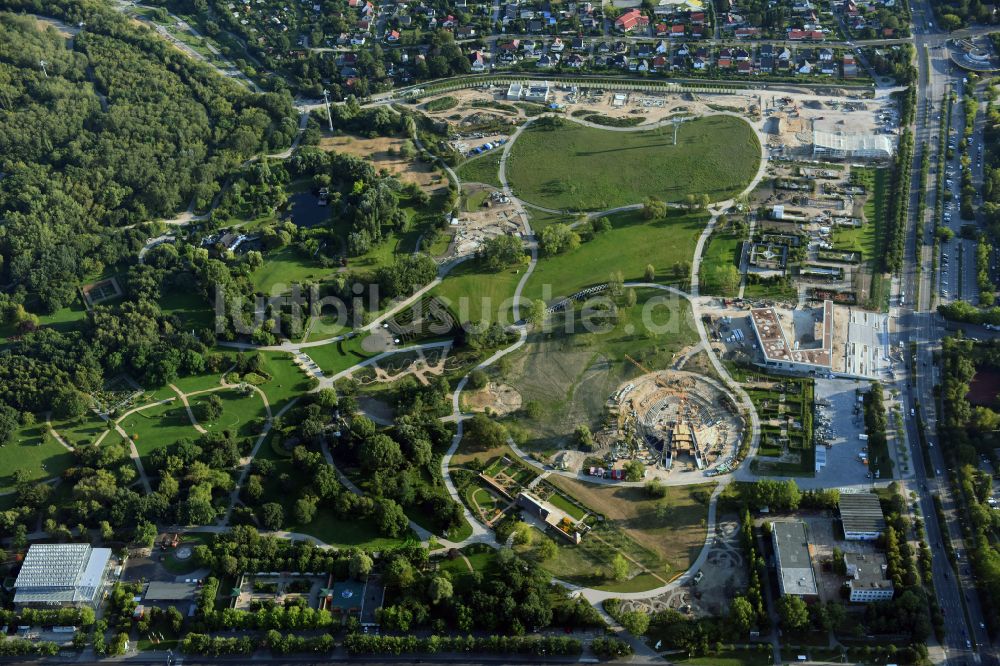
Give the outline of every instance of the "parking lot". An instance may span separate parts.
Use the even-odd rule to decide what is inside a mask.
[[[826,451],[826,463],[809,485],[816,487],[841,488],[855,486],[870,486],[873,480],[867,477],[868,467],[860,460],[859,455],[865,452],[867,443],[858,437],[865,432],[861,407],[856,391],[860,387],[867,389],[867,384],[849,379],[826,379],[816,378],[815,383],[816,412],[814,424],[817,452],[824,447]]]

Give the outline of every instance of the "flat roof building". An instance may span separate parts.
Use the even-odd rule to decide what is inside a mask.
[[[875,540],[885,531],[886,523],[879,499],[874,493],[857,493],[841,494],[839,500],[839,508],[846,540]]]
[[[879,553],[844,553],[844,560],[849,578],[847,584],[850,589],[850,601],[856,603],[869,603],[874,601],[891,600],[894,594],[893,582],[886,576],[887,564],[885,556]]]
[[[762,366],[784,370],[803,372],[822,370],[829,371],[832,366],[833,328],[833,301],[824,301],[817,337],[821,342],[820,347],[802,348],[799,342],[790,343],[779,314],[775,308],[755,308],[750,311],[752,327],[763,354]]]
[[[189,600],[194,598],[198,586],[194,583],[184,583],[152,581],[148,584],[142,599],[147,602],[169,602]]]
[[[818,586],[812,566],[805,525],[802,521],[775,521],[770,524],[775,555],[777,562],[779,589],[782,595],[791,595],[803,597],[818,596]]]
[[[29,549],[15,582],[15,593],[14,602],[16,606],[87,606],[96,607],[100,603],[107,577],[112,551],[106,548],[93,548],[87,544],[32,544]]]

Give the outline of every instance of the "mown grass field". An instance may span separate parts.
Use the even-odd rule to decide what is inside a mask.
[[[12,490],[14,485],[13,475],[16,470],[23,470],[28,480],[43,480],[61,475],[73,462],[72,454],[60,444],[49,434],[47,426],[43,423],[38,423],[28,426],[23,426],[15,432],[11,442],[0,448],[0,491]]]
[[[175,443],[182,438],[196,439],[200,436],[192,424],[181,401],[177,398],[169,404],[158,405],[131,414],[123,419],[119,424],[126,433],[132,438],[140,455],[144,460],[155,450]]]
[[[497,188],[501,187],[498,170],[498,164],[501,154],[499,149],[466,161],[456,168],[456,173],[463,183],[474,182],[491,185]]]
[[[710,237],[702,258],[699,275],[700,293],[728,297],[736,297],[738,290],[738,281],[734,290],[720,278],[720,271],[732,266],[738,268],[739,252],[744,236],[726,232],[720,232],[716,230]]]
[[[640,202],[651,195],[673,202],[682,201],[689,194],[707,194],[714,202],[736,195],[749,184],[756,172],[760,161],[760,143],[747,122],[728,116],[712,116],[683,123],[678,130],[677,146],[673,144],[673,127],[627,132],[591,128],[567,121],[555,130],[538,124],[529,127],[514,143],[507,165],[507,178],[515,194],[528,202],[551,208],[589,210],[602,209]]]
[[[548,300],[561,296],[568,296],[586,287],[607,282],[612,272],[620,271],[626,281],[643,281],[646,265],[654,265],[657,281],[686,288],[689,277],[675,278],[672,269],[676,263],[691,262],[698,237],[707,222],[705,214],[671,210],[666,218],[650,221],[644,220],[640,212],[632,211],[609,216],[613,229],[598,234],[575,250],[541,258],[524,291],[524,296],[531,299],[542,298]]]
[[[455,267],[447,276],[431,293],[443,300],[460,322],[499,321],[503,323],[512,323],[511,313],[513,295],[518,282],[522,277],[526,267],[509,268],[496,272],[491,272],[482,267],[478,260],[469,260]]]

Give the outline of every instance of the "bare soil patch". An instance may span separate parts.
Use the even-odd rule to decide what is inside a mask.
[[[405,182],[413,182],[429,191],[446,186],[447,182],[429,163],[404,158],[397,153],[406,140],[401,138],[379,137],[371,139],[348,135],[324,136],[320,141],[319,147],[324,150],[341,152],[361,157],[370,160],[380,169],[384,168]],[[390,153],[390,148],[394,153]]]
[[[522,401],[520,393],[510,385],[492,383],[478,391],[470,392],[465,396],[466,408],[475,412],[484,412],[488,408],[496,414],[503,416],[515,412],[521,407]]]

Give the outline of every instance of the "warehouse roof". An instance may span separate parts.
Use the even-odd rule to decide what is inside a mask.
[[[886,524],[879,499],[874,493],[857,493],[841,494],[839,500],[839,508],[845,534],[858,533],[884,532]]]

